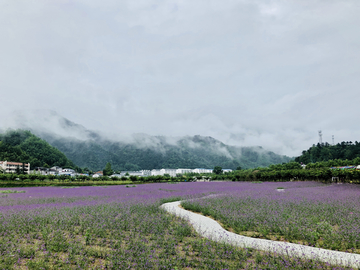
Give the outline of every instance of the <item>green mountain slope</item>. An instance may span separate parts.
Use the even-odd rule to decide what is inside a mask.
[[[351,142],[342,142],[335,145],[331,145],[327,143],[320,144],[314,145],[307,150],[303,151],[301,156],[295,158],[295,161],[299,162],[308,163],[312,163],[337,159],[346,160],[344,159],[352,160],[360,156],[360,143],[358,142],[353,143]]]
[[[10,130],[3,134],[0,134],[0,160],[5,160],[9,161],[18,162],[30,163],[31,168],[42,166],[50,166],[75,167],[74,163],[70,160],[62,153],[57,149],[45,141],[34,135],[29,131],[17,130]]]
[[[20,113],[13,122],[16,127],[23,130],[28,130],[62,152],[79,167],[86,168],[94,171],[103,169],[108,161],[114,170],[129,170],[171,168],[213,168],[218,165],[224,168],[235,169],[239,166],[243,168],[252,168],[290,161],[290,157],[282,156],[258,147],[237,147],[227,145],[211,137],[195,136],[176,137],[152,136],[144,134],[136,134],[122,139],[104,138],[110,134],[103,135],[90,130],[65,118],[53,111],[46,111],[24,112]],[[29,138],[21,146],[20,150],[37,160],[32,160],[31,165],[42,166],[46,163],[53,166],[56,162],[60,165],[67,163],[63,156],[60,158],[51,154],[47,155],[41,145],[45,143],[37,141],[33,138]],[[30,159],[24,155],[23,159]]]
[[[113,170],[130,170],[172,168],[212,168],[215,166],[220,166],[224,168],[235,169],[239,166],[243,168],[251,168],[284,162],[288,162],[290,158],[285,156],[281,156],[269,151],[264,150],[260,147],[236,147],[226,145],[210,137],[195,136],[191,137],[184,137],[174,142],[169,143],[168,138],[160,136],[136,135],[133,143],[114,142],[107,140],[95,140],[83,141],[67,138],[56,138],[52,137],[48,134],[45,138],[55,147],[61,151],[78,166],[82,167],[86,167],[92,170],[100,170],[104,168],[107,162],[111,162]]]

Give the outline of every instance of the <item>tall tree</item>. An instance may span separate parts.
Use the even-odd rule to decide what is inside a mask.
[[[223,170],[222,171],[222,167],[218,166],[215,166],[213,170],[213,173],[216,174],[222,174]]]
[[[109,176],[113,174],[113,169],[112,171],[111,165],[108,161],[107,163],[104,170],[103,171],[103,175],[105,176]]]

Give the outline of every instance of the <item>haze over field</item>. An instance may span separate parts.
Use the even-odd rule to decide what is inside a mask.
[[[151,135],[177,136],[194,135],[211,136],[229,145],[247,146],[260,145],[277,153],[294,157],[318,141],[317,130],[323,130],[323,141],[331,142],[331,135],[335,135],[335,142],[360,140],[360,128],[356,121],[360,111],[359,101],[360,45],[359,24],[360,1],[356,0],[331,1],[313,0],[284,1],[280,0],[166,1],[61,0],[13,1],[0,0],[0,55],[1,127],[12,126],[11,121],[7,120],[14,110],[54,110],[60,115],[91,130],[101,130],[105,133],[120,134],[145,133]]]

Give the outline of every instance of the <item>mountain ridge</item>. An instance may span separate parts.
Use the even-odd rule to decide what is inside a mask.
[[[0,160],[4,160],[16,162],[30,163],[31,169],[33,169],[36,167],[44,167],[61,166],[75,168],[75,164],[70,160],[59,150],[52,146],[44,140],[41,139],[33,134],[29,131],[19,130],[9,130],[3,134],[0,134]]]
[[[35,113],[18,118],[17,125],[26,128],[62,152],[79,167],[87,168],[93,170],[100,170],[104,168],[107,162],[111,163],[114,170],[129,170],[171,168],[212,168],[217,165],[224,168],[235,169],[239,167],[246,168],[251,168],[279,163],[288,162],[291,158],[268,151],[259,146],[248,147],[232,146],[226,144],[209,136],[182,136],[178,137],[154,136],[142,133],[134,134],[126,139],[110,138],[99,133],[88,129],[65,118],[53,111]],[[36,120],[31,119],[35,116]]]

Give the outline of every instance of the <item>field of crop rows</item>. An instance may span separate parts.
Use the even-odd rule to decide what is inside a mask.
[[[150,184],[134,186],[92,186],[73,188],[52,187],[0,189],[0,269],[211,269],[332,269],[336,267],[314,261],[306,261],[301,258],[291,258],[249,249],[244,249],[210,241],[199,236],[187,222],[167,213],[158,207],[164,202],[182,199],[199,198],[183,203],[183,207],[214,217],[227,228],[240,234],[283,241],[288,241],[331,249],[359,252],[360,187],[352,185],[325,185],[315,182],[261,183],[227,182],[206,182],[204,183]],[[208,194],[219,194],[219,196],[205,199],[200,199]]]

